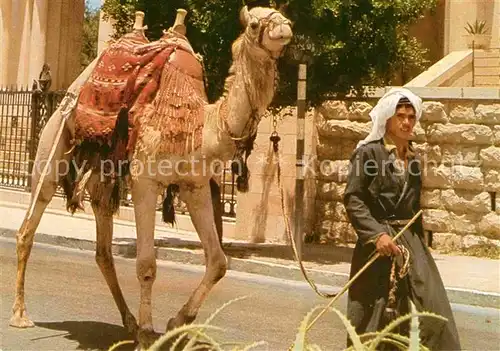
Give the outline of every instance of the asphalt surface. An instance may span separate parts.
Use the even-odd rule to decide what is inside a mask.
[[[115,341],[131,339],[122,327],[119,313],[91,252],[35,244],[28,267],[26,290],[26,301],[29,315],[36,324],[35,328],[21,330],[8,326],[13,301],[16,263],[14,240],[2,238],[0,242],[1,304],[0,350],[107,350]],[[224,332],[209,332],[219,341],[249,343],[262,340],[267,341],[267,346],[258,347],[254,350],[286,350],[293,341],[301,320],[311,308],[325,302],[314,294],[306,284],[245,273],[230,272],[214,289],[201,309],[197,321],[202,321],[218,308],[231,299],[247,296],[244,300],[236,301],[217,316],[213,324],[223,328]],[[187,300],[191,292],[201,279],[203,272],[202,267],[159,261],[157,278],[153,293],[153,306],[155,327],[156,331],[164,331],[166,323]],[[453,304],[453,306],[464,350],[500,350],[500,310]],[[308,341],[318,345],[324,350],[342,350],[345,342],[345,330],[338,317],[328,312],[308,333]],[[137,314],[139,291],[135,273],[135,260],[117,257],[115,261],[121,286],[131,310]],[[335,305],[344,313],[346,301],[344,297]]]

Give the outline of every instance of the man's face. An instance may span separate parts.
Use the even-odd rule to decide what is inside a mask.
[[[396,137],[400,139],[407,140],[411,139],[413,132],[414,127],[416,123],[416,117],[414,108],[410,105],[401,105],[397,107],[395,115],[388,120],[387,125],[387,132]]]

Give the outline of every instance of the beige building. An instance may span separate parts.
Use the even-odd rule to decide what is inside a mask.
[[[52,82],[51,89],[66,89],[80,73],[80,58],[82,43],[82,30],[85,7],[85,0],[1,0],[0,15],[0,41],[1,45],[0,66],[0,86],[12,85],[25,86],[31,86],[34,80],[38,77],[45,62],[50,66]]]
[[[409,86],[452,86],[456,87],[479,86],[489,87],[500,86],[500,0],[439,0],[436,10],[426,16],[413,27],[411,32],[429,51],[429,57],[433,66],[408,83]],[[471,49],[471,38],[465,29],[468,23],[473,24],[477,21],[485,21],[487,30],[486,35],[476,39],[476,49],[478,42],[484,41],[485,46],[475,50]]]

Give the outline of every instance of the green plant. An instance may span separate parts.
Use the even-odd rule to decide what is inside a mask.
[[[487,30],[486,23],[485,21],[478,21],[476,18],[476,20],[472,25],[469,21],[466,26],[467,27],[464,27],[467,32],[472,35],[481,34],[486,34]]]
[[[344,351],[376,351],[382,342],[392,344],[401,350],[414,351],[430,351],[425,346],[421,345],[419,331],[419,317],[426,317],[435,318],[446,321],[447,319],[430,312],[417,312],[412,302],[411,307],[411,313],[401,316],[390,323],[382,330],[377,332],[358,335],[349,320],[337,309],[330,307],[326,307],[328,311],[333,312],[338,316],[344,325],[348,334],[352,341],[352,346]],[[219,308],[201,324],[184,325],[168,332],[156,341],[148,351],[156,351],[167,345],[169,350],[178,350],[181,343],[183,351],[206,350],[224,350],[223,347],[231,346],[230,351],[249,351],[255,347],[267,344],[264,340],[246,345],[242,345],[238,343],[221,343],[207,334],[207,330],[224,330],[211,324],[215,317],[229,305],[247,297],[242,297],[231,300]],[[308,327],[315,312],[326,308],[323,306],[316,306],[308,312],[301,322],[293,343],[288,351],[323,351],[318,345],[308,342],[307,335]],[[392,332],[397,327],[410,319],[410,333],[408,337]],[[116,351],[119,347],[132,341],[122,341],[112,346],[108,351]],[[191,339],[186,338],[191,335]]]

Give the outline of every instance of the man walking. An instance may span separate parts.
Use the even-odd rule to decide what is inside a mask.
[[[357,280],[350,288],[348,296],[348,317],[358,333],[379,331],[395,317],[410,312],[410,299],[419,311],[430,311],[447,318],[447,322],[428,317],[421,318],[420,329],[420,341],[431,350],[460,350],[459,336],[445,289],[436,265],[423,239],[423,229],[421,216],[395,243],[391,238],[403,228],[420,209],[421,172],[420,163],[411,144],[414,126],[422,115],[422,100],[407,89],[399,88],[390,91],[384,95],[370,113],[373,124],[371,133],[359,143],[351,158],[351,165],[344,197],[344,203],[348,217],[358,236],[351,263],[351,278],[366,263],[376,250],[381,255]],[[408,324],[397,331],[402,334],[408,334]],[[384,350],[391,349],[387,343]],[[401,277],[396,275],[401,270]]]

